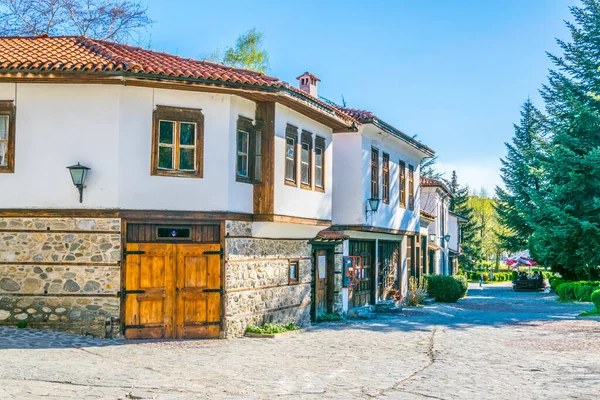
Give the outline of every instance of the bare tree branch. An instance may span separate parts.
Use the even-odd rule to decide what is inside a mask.
[[[52,35],[80,35],[95,38],[121,42],[140,41],[145,33],[145,29],[154,22],[147,16],[147,8],[137,1],[133,0],[0,0],[0,35],[23,36],[47,34]]]

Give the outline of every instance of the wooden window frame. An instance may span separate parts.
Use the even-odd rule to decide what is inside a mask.
[[[382,154],[382,202],[388,205],[390,201],[389,180],[389,154],[384,152]]]
[[[400,160],[399,160],[398,166],[399,164],[399,207],[404,208],[406,208],[406,165],[404,161]]]
[[[9,119],[8,124],[8,129],[6,143],[7,141],[7,153],[6,151],[7,164],[3,166],[0,166],[0,173],[14,173],[15,155],[15,136],[16,126],[15,122],[16,112],[16,108],[13,100],[9,100],[7,101],[0,101],[0,115],[8,116]]]
[[[153,115],[153,122],[151,166],[151,175],[160,176],[198,178],[203,178],[204,144],[204,115],[200,109],[196,109],[165,106],[156,106]],[[174,167],[177,166],[177,161],[179,158],[179,129],[180,123],[193,123],[196,125],[195,150],[195,170],[182,170],[176,169],[168,170],[159,168],[159,148],[160,126],[159,121],[170,121],[175,122],[174,129]]]
[[[326,139],[317,135],[315,138],[315,173],[314,175],[315,191],[321,192],[325,192],[326,162],[325,154],[326,148]],[[317,149],[321,149],[321,158],[322,162],[321,169],[321,186],[317,185],[317,171],[316,158],[317,160],[316,153]]]
[[[290,285],[294,285],[299,283],[300,279],[299,280],[300,272],[300,264],[299,260],[289,260],[288,265],[288,284]],[[292,264],[296,266],[296,278],[291,277]]]
[[[252,120],[239,115],[236,127],[236,151],[235,149],[236,167],[235,171],[236,177],[236,181],[250,184],[260,182],[260,176],[257,177],[255,168],[257,160],[257,156],[261,158],[262,154],[257,154],[257,137],[262,134],[262,130],[255,127]],[[247,170],[249,176],[243,176],[238,174],[238,151],[239,132],[244,132],[248,134]]]
[[[414,166],[413,166],[409,164],[408,169],[409,170],[408,177],[408,204],[409,210],[413,211],[414,209],[415,204],[414,185]]]
[[[371,198],[379,198],[379,151],[376,147],[372,147],[371,150],[371,192]]]
[[[301,134],[300,146],[299,147],[300,152],[299,163],[300,178],[299,180],[301,189],[308,190],[313,190],[312,182],[313,184],[313,159],[314,161],[313,152],[313,136],[310,132],[303,130]],[[308,174],[308,182],[306,183],[303,182],[302,170],[303,162],[302,157],[303,149],[304,145],[308,145],[308,160],[307,164]]]
[[[298,128],[289,124],[286,126],[286,130],[284,146],[284,181],[286,185],[296,187],[298,186],[298,149],[299,145],[298,140]],[[288,179],[287,176],[287,139],[294,139],[294,147],[293,170],[293,179]]]

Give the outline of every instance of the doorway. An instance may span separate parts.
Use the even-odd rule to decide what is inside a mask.
[[[126,338],[218,338],[221,330],[221,287],[220,244],[174,244],[152,243],[127,243],[124,277],[121,295],[124,305],[124,315],[123,332]]]

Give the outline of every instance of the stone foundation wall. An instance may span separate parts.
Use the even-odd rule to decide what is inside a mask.
[[[225,315],[224,320],[226,333],[229,337],[242,335],[247,325],[261,325],[265,323],[282,323],[293,322],[300,326],[310,324],[311,292],[312,248],[307,240],[286,240],[251,238],[251,223],[245,222],[227,221],[226,226],[225,261]],[[297,284],[289,284],[289,261],[299,261],[299,279]]]
[[[0,218],[0,324],[11,325],[19,323],[36,328],[44,328],[103,337],[112,336],[118,323],[119,313],[119,301],[121,244],[120,220],[112,218]]]

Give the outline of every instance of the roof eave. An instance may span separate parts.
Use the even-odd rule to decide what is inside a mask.
[[[393,135],[399,139],[410,145],[419,151],[426,156],[423,158],[431,158],[435,156],[435,151],[423,144],[417,141],[411,137],[387,123],[378,118],[368,118],[360,121],[363,123],[369,123]]]

